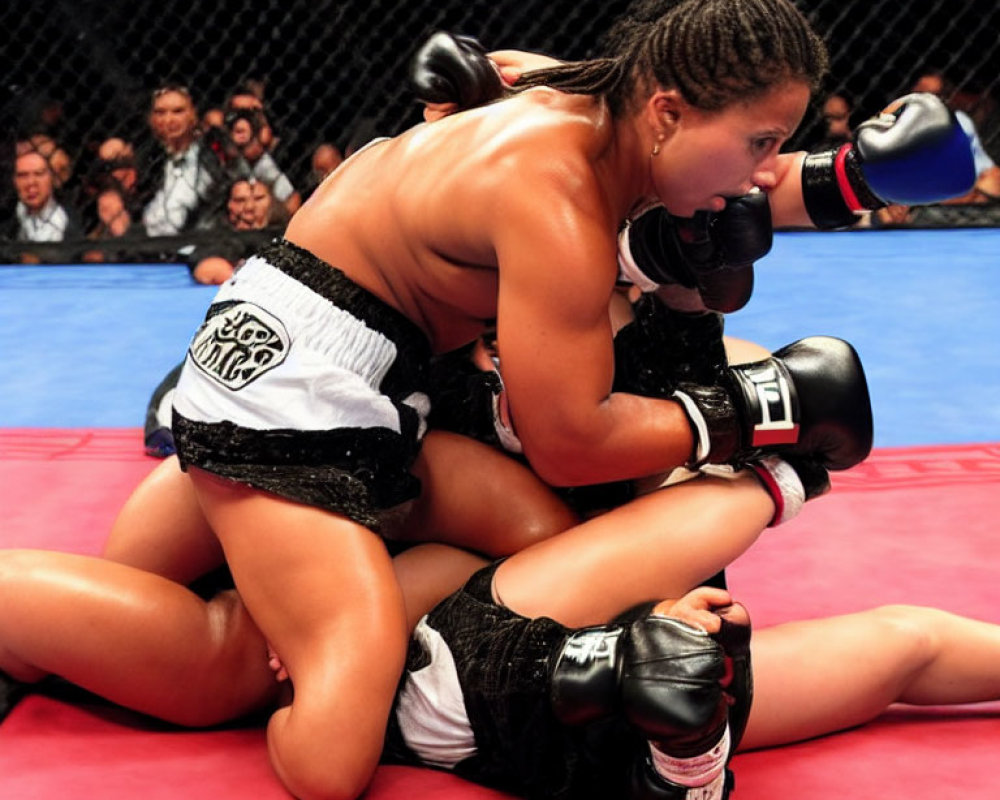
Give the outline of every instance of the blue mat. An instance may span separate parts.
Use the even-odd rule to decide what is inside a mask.
[[[0,380],[0,427],[126,427],[142,425],[150,394],[168,370],[181,359],[217,288],[195,284],[186,266],[167,264],[144,265],[0,266],[0,335],[7,344],[4,373]]]
[[[1000,237],[1000,229],[916,230],[778,234],[771,254],[758,263],[756,289],[749,306],[727,319],[727,333],[756,341],[773,350],[796,339],[815,334],[835,335],[852,342],[861,356],[869,382],[875,419],[877,446],[1000,442]]]
[[[857,347],[867,370],[875,413],[877,446],[1000,442],[1000,229],[935,231],[862,231],[830,234],[778,233],[773,252],[757,266],[757,289],[748,307],[728,318],[726,332],[775,348],[810,334],[842,336]],[[147,400],[155,384],[182,356],[216,289],[194,284],[183,265],[0,266],[0,335],[7,344],[4,375],[0,380],[0,427],[127,427],[141,425]]]

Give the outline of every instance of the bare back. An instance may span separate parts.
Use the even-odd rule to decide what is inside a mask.
[[[600,221],[587,240],[597,237],[607,266],[619,216],[605,200],[606,189],[595,175],[594,163],[607,145],[611,127],[602,106],[592,99],[536,89],[497,104],[415,127],[396,138],[372,144],[341,165],[292,219],[286,237],[336,267],[410,317],[429,334],[437,351],[452,349],[474,338],[497,313],[499,248],[522,218],[542,219],[553,214],[564,220],[566,233],[546,235],[547,223],[521,227],[518,236],[546,238],[537,244],[540,256],[551,250],[553,260],[582,246],[571,234],[582,218]]]

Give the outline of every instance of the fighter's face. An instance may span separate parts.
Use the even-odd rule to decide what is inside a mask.
[[[659,154],[652,159],[653,180],[657,194],[672,215],[689,217],[699,210],[722,211],[727,197],[743,196],[755,186],[769,190],[775,183],[776,158],[781,146],[798,126],[805,112],[810,94],[808,85],[797,81],[784,83],[749,101],[736,103],[720,111],[708,112],[697,109],[681,101],[668,109],[664,127],[667,133]]]

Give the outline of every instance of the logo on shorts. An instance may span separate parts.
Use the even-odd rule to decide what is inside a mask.
[[[189,348],[190,357],[199,368],[219,383],[232,390],[238,390],[283,362],[287,356],[290,344],[288,333],[280,320],[252,303],[239,302],[222,309],[204,322],[197,332]]]

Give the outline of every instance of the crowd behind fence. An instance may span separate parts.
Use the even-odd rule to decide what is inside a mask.
[[[232,174],[213,196],[214,213],[180,231],[141,225],[119,238],[103,224],[97,196],[117,169],[133,168],[147,203],[165,168],[162,142],[154,133],[150,116],[156,90],[170,85],[186,94],[198,113],[203,148],[224,162],[231,157],[237,127],[249,128],[253,137],[271,136],[264,149],[274,168],[268,173],[272,208],[294,213],[295,199],[273,182],[275,168],[302,199],[328,167],[313,163],[318,148],[335,158],[376,135],[391,135],[420,120],[420,110],[407,85],[406,68],[414,49],[435,29],[476,35],[488,48],[522,48],[571,59],[592,55],[603,33],[627,5],[628,0],[437,0],[262,0],[257,4],[168,0],[11,0],[0,9],[6,43],[0,52],[4,86],[0,99],[0,128],[4,133],[0,163],[1,260],[72,261],[87,257],[109,260],[183,260],[213,234],[213,220],[237,237],[242,228],[282,224],[281,213],[251,223],[250,198],[235,213],[228,192]],[[810,147],[826,137],[828,124],[839,115],[824,104],[834,94],[846,104],[847,122],[852,127],[911,89],[921,76],[940,76],[942,96],[977,129],[984,156],[1000,162],[1000,3],[988,0],[797,0],[831,49],[831,76],[788,147]],[[31,244],[16,241],[15,155],[28,149],[43,156],[57,183],[57,195],[77,222],[62,242]],[[926,209],[907,220],[918,225],[998,225],[998,200],[989,183],[972,205]],[[257,98],[258,107],[227,108],[232,96],[240,92]]]

